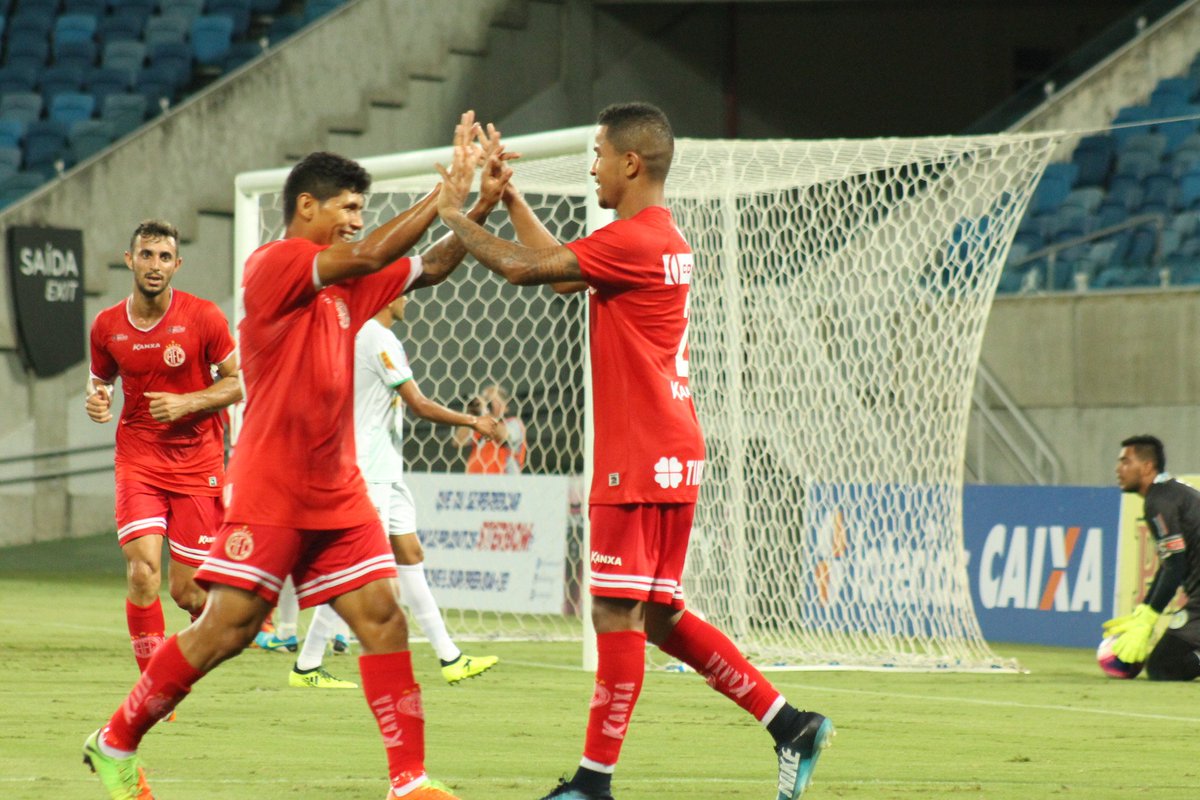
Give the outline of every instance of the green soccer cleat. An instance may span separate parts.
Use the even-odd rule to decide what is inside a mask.
[[[322,667],[302,671],[294,667],[288,678],[288,685],[292,687],[304,688],[341,689],[357,689],[359,684],[337,678]]]
[[[86,739],[83,749],[83,760],[100,779],[111,800],[154,800],[137,755],[122,759],[111,757],[103,753],[99,745],[100,730],[96,730]]]
[[[451,662],[442,662],[442,675],[449,684],[454,685],[468,678],[473,678],[494,667],[500,659],[495,656],[484,656],[474,657],[460,653],[459,657]]]
[[[812,712],[801,713],[801,721],[792,737],[775,748],[778,759],[778,787],[777,800],[798,800],[811,783],[814,769],[821,752],[830,745],[836,733],[832,721],[822,715]]]

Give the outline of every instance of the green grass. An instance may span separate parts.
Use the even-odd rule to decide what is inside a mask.
[[[1200,721],[1199,686],[1105,680],[1085,650],[998,645],[1000,655],[1018,658],[1029,673],[1020,675],[898,674],[831,672],[772,673],[770,677],[792,701],[832,716],[840,733],[819,767],[809,798],[1035,800],[1039,798],[1150,799],[1192,796],[1200,782],[1200,767],[1185,754]],[[124,628],[120,555],[110,537],[0,549],[0,799],[84,800],[104,797],[98,783],[80,762],[81,740],[113,711],[137,676]],[[290,656],[251,650],[206,676],[179,709],[179,721],[158,726],[141,746],[158,800],[384,800],[385,765],[378,733],[360,694],[286,688]],[[504,659],[498,670],[456,688],[442,683],[427,645],[417,644],[415,660],[427,707],[427,766],[468,800],[530,800],[543,794],[578,762],[591,678],[578,668],[579,645],[501,643],[486,648]],[[767,800],[775,796],[773,756],[767,735],[736,707],[706,687],[695,674],[649,673],[614,783],[618,800],[728,799]],[[330,657],[326,666],[344,678],[358,674],[354,658]],[[187,618],[172,608],[167,625],[176,630]]]

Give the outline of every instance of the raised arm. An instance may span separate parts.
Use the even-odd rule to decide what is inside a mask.
[[[145,392],[144,396],[149,400],[149,411],[152,417],[160,422],[169,423],[191,414],[215,412],[241,400],[243,396],[238,371],[237,355],[233,354],[224,361],[217,365],[218,380],[205,389],[183,394],[159,392]]]
[[[510,181],[504,190],[503,200],[520,244],[535,249],[552,249],[560,245],[559,241],[545,226],[533,211],[518,189]],[[554,291],[561,294],[583,291],[587,288],[587,283],[580,281],[564,281],[549,284]]]
[[[404,256],[419,241],[437,215],[437,198],[440,187],[435,187],[432,191],[407,210],[376,228],[359,241],[337,243],[321,251],[317,257],[317,273],[322,285],[335,284],[359,276],[376,272]],[[343,209],[344,213],[355,216],[361,221],[362,207],[361,195],[354,195]]]

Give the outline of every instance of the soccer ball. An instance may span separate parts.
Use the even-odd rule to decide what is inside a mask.
[[[1144,662],[1126,663],[1112,653],[1112,646],[1118,637],[1114,635],[1103,639],[1097,649],[1097,661],[1102,671],[1110,677],[1120,679],[1133,679],[1143,670]]]

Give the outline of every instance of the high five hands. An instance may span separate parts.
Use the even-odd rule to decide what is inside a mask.
[[[520,157],[518,153],[506,152],[500,133],[491,122],[484,128],[475,120],[474,110],[463,113],[454,133],[452,161],[449,170],[440,163],[434,165],[442,177],[442,187],[438,200],[438,210],[443,217],[460,212],[470,192],[476,169],[482,166],[479,203],[490,208],[499,203],[514,172],[507,162]]]

